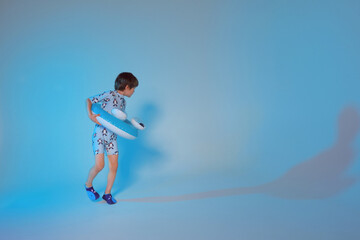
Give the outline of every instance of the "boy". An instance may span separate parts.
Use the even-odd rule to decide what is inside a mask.
[[[101,114],[92,114],[91,107],[93,103],[100,104],[104,110],[110,113],[113,108],[116,108],[125,111],[126,102],[125,101],[124,96],[131,97],[135,89],[138,85],[138,80],[132,73],[124,72],[118,75],[115,81],[115,91],[107,91],[101,94],[96,95],[87,99],[87,109],[89,118],[96,123],[92,138],[92,144],[95,157],[95,165],[90,169],[88,178],[85,184],[85,188],[88,195],[91,200],[96,200],[99,198],[99,194],[94,189],[92,185],[93,180],[96,176],[104,167],[104,152],[106,151],[109,161],[109,171],[107,179],[107,184],[105,194],[101,197],[109,204],[115,204],[116,200],[111,196],[111,191],[116,175],[118,164],[118,156],[117,135],[104,127],[95,118]]]

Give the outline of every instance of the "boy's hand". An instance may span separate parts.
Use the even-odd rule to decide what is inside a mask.
[[[101,125],[96,118],[98,116],[100,116],[100,114],[89,114],[89,118],[94,122],[99,125]]]

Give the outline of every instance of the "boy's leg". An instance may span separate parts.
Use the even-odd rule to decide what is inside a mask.
[[[103,153],[101,154],[96,154],[95,157],[95,165],[90,169],[87,181],[86,182],[86,187],[92,187],[92,184],[93,180],[96,176],[104,167],[104,155]]]
[[[109,171],[107,185],[105,192],[105,194],[109,194],[111,193],[111,189],[113,185],[115,179],[118,166],[118,155],[108,155],[109,163]]]

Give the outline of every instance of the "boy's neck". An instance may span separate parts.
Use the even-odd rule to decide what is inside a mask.
[[[122,95],[124,95],[124,91],[117,90],[118,93]]]

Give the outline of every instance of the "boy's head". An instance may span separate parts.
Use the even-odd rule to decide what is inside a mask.
[[[121,92],[126,96],[129,95],[131,96],[134,91],[134,90],[138,85],[138,81],[137,79],[132,73],[128,72],[121,72],[117,77],[115,81],[115,90]]]

